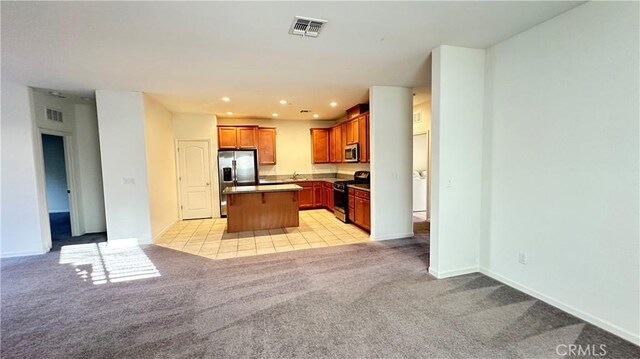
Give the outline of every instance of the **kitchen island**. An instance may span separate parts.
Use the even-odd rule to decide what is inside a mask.
[[[298,199],[302,187],[294,184],[281,184],[277,185],[242,186],[225,188],[222,194],[227,196],[227,229],[229,233],[270,229],[299,226]]]

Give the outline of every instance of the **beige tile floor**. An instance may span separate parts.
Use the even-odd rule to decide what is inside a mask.
[[[324,247],[366,242],[370,240],[369,234],[351,224],[345,224],[334,217],[332,212],[322,209],[304,211],[300,212],[300,223],[299,227],[235,233],[227,233],[226,228],[226,219],[209,219],[180,221],[164,233],[154,244],[214,259],[221,259],[248,256],[303,249]]]

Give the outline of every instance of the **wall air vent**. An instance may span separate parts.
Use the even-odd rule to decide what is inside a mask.
[[[317,37],[324,25],[328,22],[327,20],[317,19],[299,16],[296,16],[294,19],[288,34],[301,36],[306,37]]]
[[[49,120],[57,122],[63,122],[63,115],[62,111],[55,109],[50,108],[46,108],[46,119]]]

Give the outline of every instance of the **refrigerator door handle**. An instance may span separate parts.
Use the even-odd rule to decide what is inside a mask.
[[[237,186],[237,169],[236,164],[237,164],[236,160],[233,160],[232,163],[232,173],[233,185],[236,186]]]

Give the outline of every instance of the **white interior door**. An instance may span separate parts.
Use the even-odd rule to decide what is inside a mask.
[[[182,140],[178,142],[179,171],[178,176],[180,191],[181,209],[182,219],[208,218],[212,216],[212,203],[209,142],[197,140]]]

